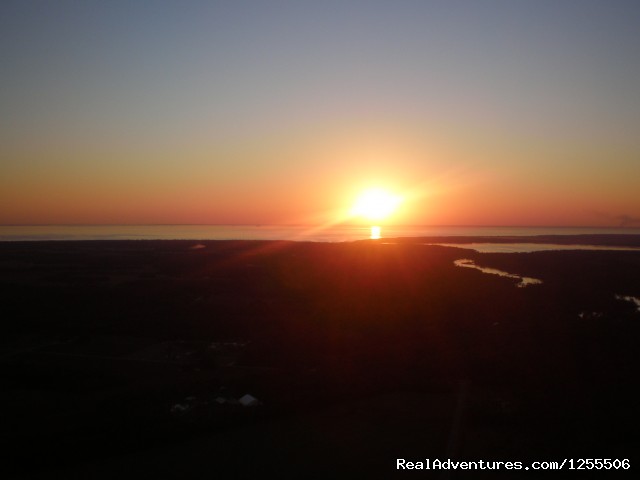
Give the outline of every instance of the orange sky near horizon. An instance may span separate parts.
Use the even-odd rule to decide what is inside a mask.
[[[261,1],[236,4],[137,6],[124,3],[52,6],[44,2],[25,7],[19,3],[0,6],[0,42],[7,51],[0,72],[4,87],[0,92],[0,219],[1,225],[76,224],[258,224],[323,225],[370,222],[348,214],[360,192],[369,188],[380,187],[405,198],[398,210],[380,223],[389,225],[640,226],[640,94],[640,61],[633,45],[640,44],[640,7],[573,1],[536,6],[464,1],[458,9],[445,2],[370,4],[363,10],[357,1],[300,6],[295,1],[267,7]]]
[[[350,160],[343,165],[341,157],[330,159],[313,169],[287,162],[271,171],[250,171],[220,172],[204,163],[193,172],[182,172],[179,167],[157,171],[125,166],[117,174],[107,169],[73,167],[66,171],[59,166],[34,178],[26,171],[4,176],[0,182],[1,224],[292,224],[319,225],[337,223],[369,223],[366,219],[350,217],[348,212],[359,193],[367,188],[380,187],[403,196],[405,200],[393,214],[381,223],[401,225],[468,225],[615,226],[621,222],[615,216],[640,211],[640,201],[634,193],[633,172],[629,171],[623,180],[602,178],[594,186],[590,180],[573,178],[569,184],[562,175],[547,179],[545,174],[515,165],[511,168],[483,163],[481,167],[470,162],[466,168],[447,169],[447,162],[439,162],[437,154],[432,154],[431,165],[424,167],[388,152],[389,161],[378,160],[373,162]]]

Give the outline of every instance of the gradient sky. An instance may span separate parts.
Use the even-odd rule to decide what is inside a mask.
[[[251,1],[3,1],[0,6],[0,224],[259,223],[311,224],[335,221],[348,210],[359,191],[370,186],[384,187],[406,196],[406,202],[389,223],[435,225],[640,225],[640,1],[489,0]]]

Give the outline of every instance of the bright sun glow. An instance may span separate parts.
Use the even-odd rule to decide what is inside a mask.
[[[401,202],[401,198],[382,189],[374,188],[362,192],[356,201],[351,211],[351,215],[363,217],[369,220],[381,220],[387,217],[394,212]]]

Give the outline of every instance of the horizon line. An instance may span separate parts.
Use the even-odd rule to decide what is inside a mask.
[[[87,223],[40,223],[26,224],[0,224],[0,228],[3,227],[149,227],[172,226],[237,227],[318,227],[314,224],[260,223],[99,223],[95,224]],[[614,229],[640,229],[640,225],[633,226],[615,225],[508,225],[482,224],[403,224],[375,225],[375,221],[370,224],[355,224],[347,223],[334,226],[337,227],[354,227],[369,228],[372,226],[380,226],[383,228],[406,228],[410,227],[427,228],[566,228],[570,229],[589,228]]]

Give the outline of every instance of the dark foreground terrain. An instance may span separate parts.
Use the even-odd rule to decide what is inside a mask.
[[[638,470],[638,401],[640,314],[635,304],[615,296],[640,296],[640,252],[579,251],[481,255],[470,250],[423,245],[422,239],[389,244],[370,241],[339,244],[238,241],[0,242],[0,380],[2,478],[289,478],[566,478],[569,472],[488,472],[396,471],[396,460],[441,459],[531,461],[590,458],[631,460],[631,470]],[[542,284],[517,289],[516,280],[453,265],[454,259],[473,259],[476,264],[543,280]],[[630,477],[630,470],[607,471],[607,478]]]

